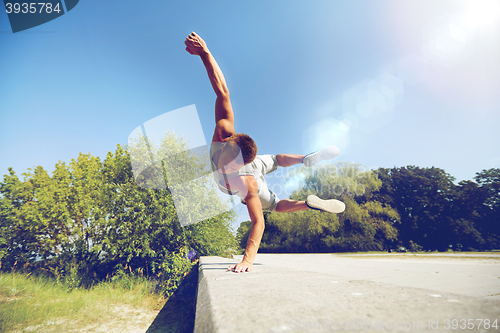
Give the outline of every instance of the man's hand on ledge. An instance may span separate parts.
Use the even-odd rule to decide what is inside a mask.
[[[234,269],[234,272],[238,273],[241,272],[248,272],[252,271],[253,267],[253,264],[247,261],[243,260],[242,262],[234,265],[229,266],[227,270],[229,271]]]

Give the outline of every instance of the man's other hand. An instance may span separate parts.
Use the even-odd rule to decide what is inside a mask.
[[[198,35],[194,32],[193,32],[186,38],[185,43],[187,52],[193,55],[198,55],[200,56],[209,52],[209,51],[204,40]]]
[[[229,266],[227,270],[230,271],[234,269],[234,272],[238,273],[243,272],[248,272],[252,271],[253,267],[253,264],[249,262],[245,261],[242,261],[241,263]]]

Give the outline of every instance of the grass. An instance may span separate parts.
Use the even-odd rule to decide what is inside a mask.
[[[1,273],[0,278],[0,332],[8,332],[29,330],[34,331],[74,331],[91,326],[98,327],[105,325],[111,320],[125,320],[134,312],[136,316],[140,311],[152,314],[154,319],[154,311],[159,311],[165,304],[166,300],[163,296],[155,293],[155,284],[143,277],[131,277],[125,276],[118,280],[103,282],[88,289],[77,288],[71,289],[66,285],[49,278],[31,276],[19,273]]]

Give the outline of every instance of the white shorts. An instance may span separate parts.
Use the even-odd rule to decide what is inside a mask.
[[[260,199],[263,211],[268,211],[270,212],[275,211],[277,205],[279,201],[279,199],[275,193],[268,189],[266,181],[264,176],[278,169],[278,163],[275,155],[257,155],[254,161],[246,165],[240,169],[240,173],[245,173],[254,176],[257,182],[258,188],[258,195]],[[240,200],[245,204],[244,199]]]

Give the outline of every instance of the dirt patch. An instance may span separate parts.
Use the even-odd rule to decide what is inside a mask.
[[[22,330],[18,330],[13,332],[39,332],[43,333],[54,332],[103,332],[116,333],[120,332],[135,333],[145,333],[160,311],[156,311],[140,308],[135,308],[129,305],[123,304],[119,304],[110,309],[108,313],[104,314],[100,323],[88,323],[85,327],[79,324],[80,320],[73,322],[69,319],[61,319],[45,323],[41,325],[31,326],[27,327]]]
[[[195,265],[190,274],[188,274],[172,297],[169,298],[160,310],[153,310],[120,303],[112,304],[108,305],[104,304],[102,312],[99,319],[95,322],[85,322],[85,318],[65,318],[49,321],[41,325],[35,325],[10,332],[39,332],[44,333],[57,332],[116,333],[122,332],[127,333],[193,333],[196,307],[196,294],[198,278],[198,265]]]
[[[114,307],[111,312],[113,315],[103,324],[91,324],[81,329],[73,331],[76,332],[100,332],[119,333],[117,332],[143,333],[146,331],[160,311],[155,311],[133,307],[129,305],[122,304]]]

